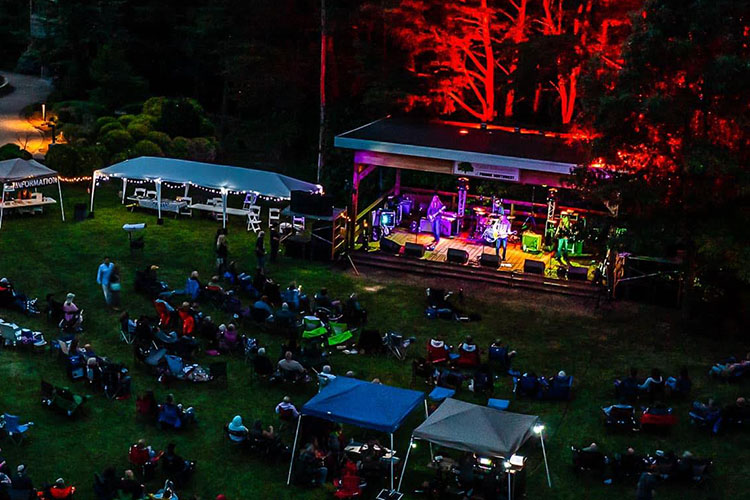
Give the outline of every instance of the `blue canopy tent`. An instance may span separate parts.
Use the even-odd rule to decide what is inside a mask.
[[[331,421],[384,432],[390,434],[390,446],[393,451],[393,434],[411,412],[425,401],[425,394],[422,392],[362,381],[357,379],[339,376],[332,380],[322,390],[302,407],[298,421],[290,464],[287,485],[291,482],[292,469],[296,453],[301,421],[304,416],[312,416]],[[391,461],[391,490],[393,490],[393,461]]]

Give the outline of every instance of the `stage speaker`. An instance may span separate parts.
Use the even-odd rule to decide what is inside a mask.
[[[465,264],[468,262],[469,256],[468,252],[459,249],[449,248],[447,254],[447,261],[458,264]]]
[[[571,266],[569,265],[567,269],[567,276],[569,280],[586,281],[588,276],[588,268],[586,267]]]
[[[544,262],[529,259],[525,259],[524,264],[524,273],[544,275],[545,267]]]
[[[423,258],[425,251],[425,247],[424,245],[408,242],[405,245],[404,255],[412,257]]]
[[[380,239],[380,250],[387,253],[396,254],[400,253],[401,247],[398,243],[392,240],[387,238]]]
[[[489,253],[483,253],[480,258],[480,265],[484,267],[498,268],[500,263],[499,257],[493,254]]]
[[[299,214],[329,217],[333,215],[333,196],[314,194],[308,192],[295,190],[291,191],[290,210]]]

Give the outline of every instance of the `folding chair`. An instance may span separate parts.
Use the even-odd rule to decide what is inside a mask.
[[[269,208],[268,225],[269,229],[275,225],[280,224],[280,219],[281,209],[277,208]]]
[[[134,334],[129,331],[129,317],[126,313],[120,321],[120,336],[123,342],[129,345],[133,343],[135,339]]]
[[[193,203],[192,197],[184,196],[180,196],[182,197],[177,197],[177,201],[187,202],[187,206],[180,209],[179,214],[182,215],[188,215],[192,217],[193,214],[191,206]]]
[[[248,212],[247,216],[248,220],[247,230],[250,231],[252,230],[256,234],[261,231],[261,222],[260,218],[261,212],[261,207],[256,205],[252,205],[247,208]]]
[[[157,197],[157,192],[154,190],[149,190],[144,194],[146,194],[146,198],[152,199],[156,199]]]
[[[28,422],[25,424],[20,424],[19,416],[17,416],[6,413],[0,419],[0,430],[4,431],[15,444],[19,444],[24,440],[24,435],[33,424],[33,422]]]
[[[146,189],[144,188],[136,188],[134,191],[134,197],[137,198],[145,198],[146,196]]]
[[[246,193],[245,200],[244,198],[243,205],[243,210],[247,210],[251,207],[255,205],[255,202],[258,196],[252,193]]]

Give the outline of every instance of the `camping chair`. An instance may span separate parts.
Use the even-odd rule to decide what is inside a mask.
[[[328,346],[336,346],[347,342],[352,339],[353,335],[352,330],[348,329],[347,324],[331,322],[329,325],[331,329],[331,334],[328,339]]]
[[[20,338],[20,334],[21,328],[17,325],[13,323],[0,322],[0,334],[2,338],[2,344],[6,346],[15,346]]]
[[[303,327],[305,331],[309,331],[317,329],[323,326],[323,323],[321,319],[315,316],[304,316],[303,321]]]
[[[166,362],[170,375],[174,377],[179,379],[183,378],[184,374],[183,373],[184,363],[183,359],[178,356],[173,355],[169,354],[165,354],[164,358]]]
[[[129,345],[132,345],[135,339],[134,334],[130,332],[129,325],[129,316],[126,312],[120,321],[120,337],[122,341]]]
[[[269,229],[275,225],[280,224],[281,209],[277,208],[269,208],[268,225]]]
[[[605,427],[609,430],[639,431],[640,426],[635,414],[635,410],[632,405],[620,404],[602,408],[605,419]]]
[[[20,424],[19,416],[12,415],[5,412],[0,419],[0,431],[4,432],[14,443],[19,444],[23,441],[25,433],[27,432],[30,427],[34,425],[32,421],[25,424]]]
[[[168,427],[175,429],[179,429],[183,426],[182,421],[177,405],[172,404],[159,405],[157,420],[157,426],[161,429]]]
[[[662,405],[655,405],[655,406],[644,408],[641,417],[641,428],[645,431],[666,432],[676,425],[677,421],[677,416],[673,414],[673,409]]]
[[[362,480],[357,474],[346,474],[338,480],[333,480],[333,485],[337,488],[333,496],[338,499],[344,499],[359,498],[362,493]]]
[[[261,231],[261,222],[260,217],[261,211],[261,207],[256,205],[252,205],[247,208],[248,212],[247,217],[247,230],[252,231],[256,234]]]
[[[139,448],[137,444],[135,444],[130,447],[128,454],[129,463],[134,466],[144,480],[147,481],[152,478],[156,468],[164,453],[162,450],[152,457],[147,449]]]

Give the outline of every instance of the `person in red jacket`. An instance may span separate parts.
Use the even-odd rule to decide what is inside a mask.
[[[183,303],[178,312],[180,318],[182,323],[182,334],[188,336],[193,336],[195,328],[195,323],[193,315],[190,306],[188,302],[183,302]]]
[[[75,487],[71,486],[67,486],[62,478],[58,478],[53,486],[50,487],[47,492],[49,499],[62,500],[71,499],[75,491]]]
[[[478,348],[471,336],[467,336],[464,342],[458,346],[458,351],[459,357],[457,361],[458,368],[475,368],[479,366],[480,362],[480,353]]]

